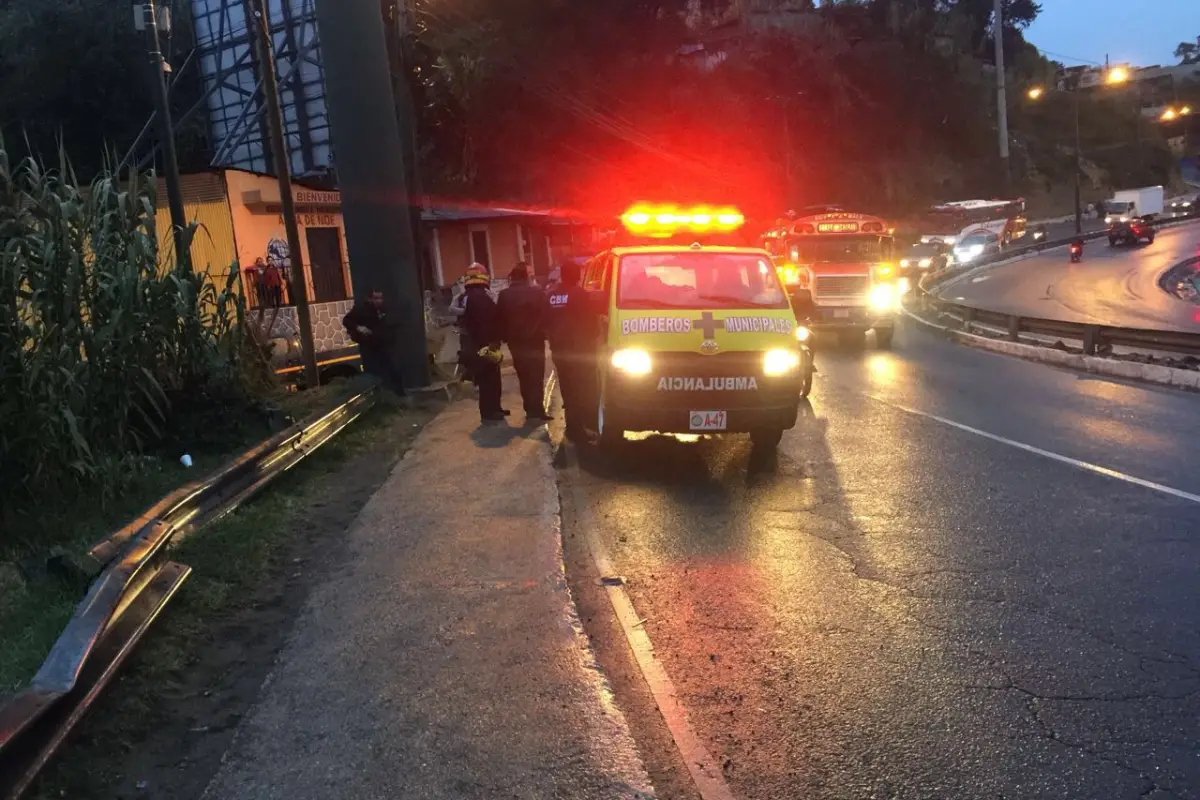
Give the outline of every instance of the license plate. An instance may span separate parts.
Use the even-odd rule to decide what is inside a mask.
[[[689,427],[691,431],[722,431],[727,429],[727,412],[723,411],[692,411],[690,414],[690,420]]]
[[[838,309],[833,312],[834,318],[849,318],[851,312],[847,309]]]

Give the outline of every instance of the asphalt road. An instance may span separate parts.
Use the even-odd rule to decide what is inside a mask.
[[[1063,247],[1022,260],[966,274],[938,288],[942,298],[990,310],[1030,317],[1127,327],[1196,332],[1199,321],[1195,305],[1166,294],[1158,287],[1158,276],[1171,267],[1200,253],[1200,222],[1159,230],[1154,243],[1111,249],[1105,240],[1087,243],[1081,264],[1071,264]]]
[[[685,444],[662,436],[631,443],[615,461],[586,455],[561,477],[607,547],[699,737],[718,760],[738,800],[766,798],[1200,798],[1200,536],[1200,497],[1179,497],[1142,480],[1200,496],[1200,396],[1102,380],[952,345],[909,325],[898,331],[895,352],[821,352],[810,414],[784,438],[776,464],[762,464],[739,437]],[[638,708],[636,679],[616,679],[617,700]],[[1018,446],[1013,442],[1121,473],[1113,478]],[[568,529],[568,555],[584,539]]]

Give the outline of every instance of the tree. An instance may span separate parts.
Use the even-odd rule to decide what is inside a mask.
[[[1175,57],[1179,59],[1181,64],[1185,65],[1200,64],[1200,37],[1197,37],[1196,42],[1181,42],[1176,48],[1174,52]]]

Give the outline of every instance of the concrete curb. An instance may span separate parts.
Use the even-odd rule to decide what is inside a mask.
[[[957,330],[930,321],[905,308],[904,314],[919,324],[941,332],[965,345],[1041,363],[1064,367],[1087,373],[1200,392],[1200,371],[1112,359],[1067,352],[1052,348],[990,338]]]

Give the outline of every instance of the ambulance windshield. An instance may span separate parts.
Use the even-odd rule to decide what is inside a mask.
[[[715,308],[787,308],[787,300],[774,267],[766,256],[749,253],[673,252],[639,253],[622,256],[619,263],[619,278],[618,307],[626,309]]]

